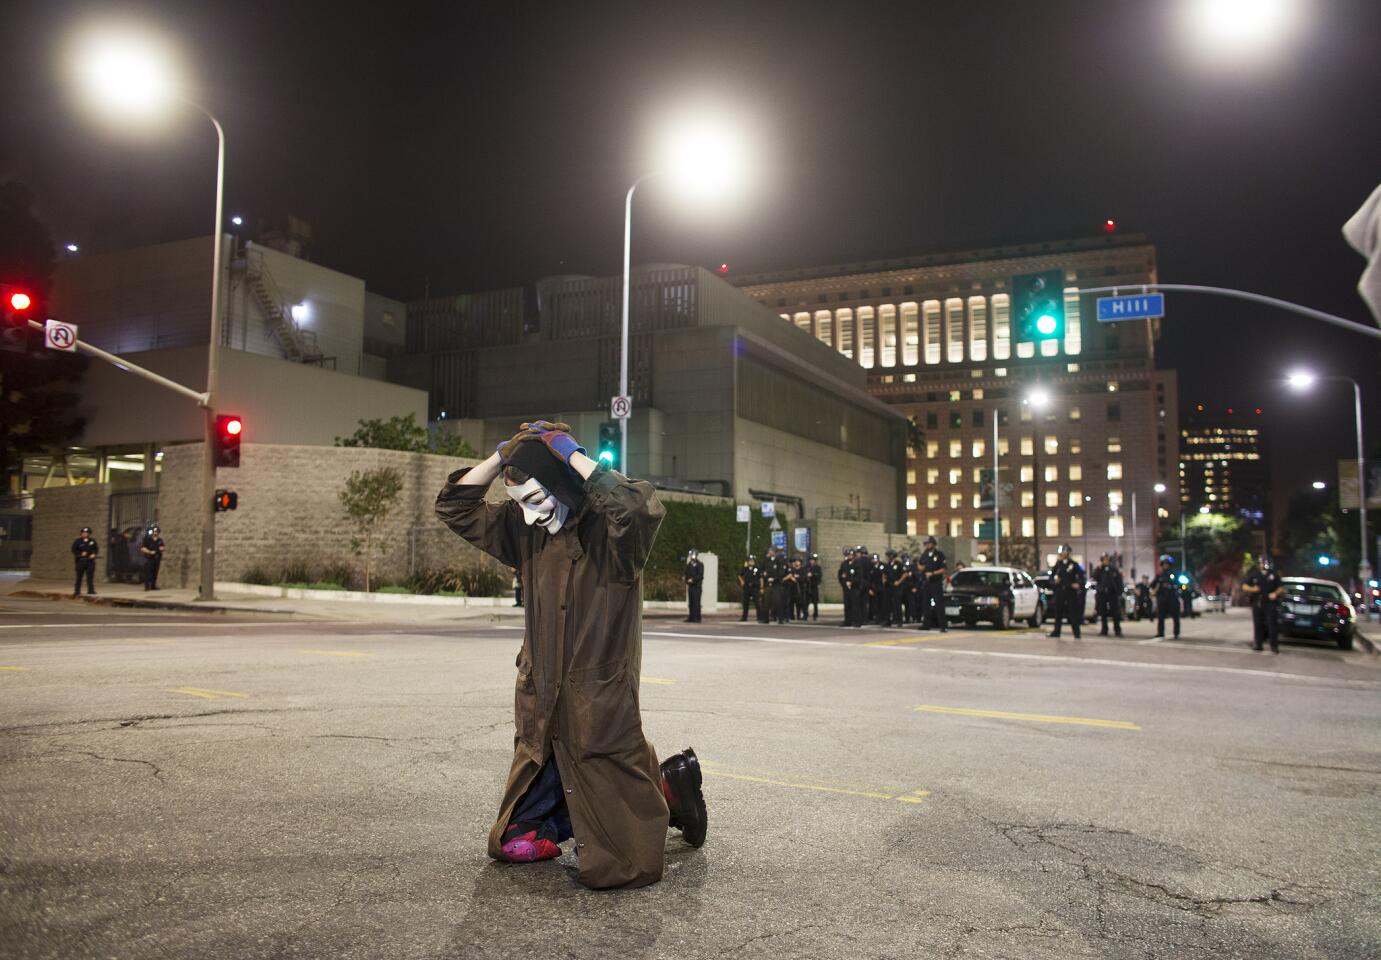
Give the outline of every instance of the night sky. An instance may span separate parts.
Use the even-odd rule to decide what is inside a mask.
[[[1162,280],[1242,287],[1373,323],[1354,288],[1364,262],[1342,240],[1339,228],[1381,180],[1381,4],[1371,0],[1300,0],[1302,22],[1275,49],[1244,59],[1205,56],[1189,35],[1181,1],[802,3],[152,3],[123,6],[50,2],[6,5],[0,66],[0,176],[30,183],[56,239],[96,251],[210,233],[214,136],[202,117],[186,111],[157,132],[117,133],[80,106],[64,69],[60,46],[73,27],[114,11],[154,25],[179,43],[194,92],[224,122],[228,137],[227,209],[254,223],[298,215],[315,227],[311,259],[366,279],[370,289],[402,299],[525,283],[548,273],[612,274],[620,268],[623,191],[650,163],[650,129],[690,100],[726,104],[750,131],[760,163],[756,178],[733,209],[692,212],[652,184],[636,207],[634,261],[729,262],[736,273],[1094,233],[1108,216],[1157,245]],[[1266,408],[1281,492],[1333,477],[1332,460],[1352,453],[1351,398],[1339,387],[1298,400],[1270,380],[1299,362],[1363,381],[1373,449],[1381,426],[1377,341],[1235,302],[1172,295],[1158,363],[1178,369],[1183,402]]]

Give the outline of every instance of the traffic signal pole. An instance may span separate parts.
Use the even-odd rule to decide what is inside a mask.
[[[206,403],[207,395],[140,366],[133,362],[110,353],[78,339],[74,344],[76,350],[109,363],[127,372],[173,391],[201,405]],[[42,334],[45,330],[44,324],[29,319],[28,326]]]
[[[206,392],[202,404],[205,414],[200,514],[201,529],[200,581],[197,599],[204,601],[214,600],[215,566],[215,451],[217,426],[215,408],[217,390],[221,319],[222,232],[225,140],[222,126],[211,113],[198,105],[193,104],[211,121],[217,133],[218,145],[213,244],[213,269]]]

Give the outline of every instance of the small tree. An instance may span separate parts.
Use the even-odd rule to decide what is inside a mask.
[[[356,432],[348,437],[336,437],[334,445],[346,447],[362,447],[413,452],[433,453],[446,456],[475,458],[479,455],[472,446],[458,435],[437,433],[434,437],[426,427],[417,423],[414,414],[409,414],[405,417],[394,416],[386,420],[377,419],[359,420]]]
[[[398,470],[388,467],[374,470],[352,472],[339,496],[347,517],[353,524],[356,534],[351,541],[351,548],[355,555],[364,557],[365,590],[370,591],[372,567],[382,525],[397,503],[402,487],[402,477]]]

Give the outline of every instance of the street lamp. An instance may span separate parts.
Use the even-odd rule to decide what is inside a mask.
[[[1201,48],[1203,54],[1217,60],[1259,58],[1271,48],[1287,39],[1297,28],[1300,18],[1300,0],[1183,0],[1181,5],[1187,32],[1192,42]]]
[[[99,25],[78,36],[71,47],[72,64],[81,87],[109,119],[150,122],[165,114],[176,102],[193,107],[207,117],[216,131],[218,144],[213,241],[213,263],[206,394],[202,402],[205,412],[201,503],[201,550],[199,600],[214,600],[215,552],[215,517],[214,513],[216,414],[221,307],[222,232],[225,138],[221,123],[206,108],[184,96],[177,80],[177,69],[171,48],[147,32],[124,26]]]
[[[1311,485],[1312,489],[1320,491],[1326,489],[1327,485],[1324,481],[1314,481]]]
[[[1339,375],[1317,376],[1308,370],[1294,370],[1287,375],[1286,382],[1293,390],[1302,391],[1309,389],[1319,380],[1341,381],[1352,384],[1354,395],[1354,409],[1357,457],[1357,468],[1360,546],[1358,574],[1359,581],[1364,582],[1370,578],[1371,570],[1368,555],[1368,544],[1367,495],[1365,483],[1365,466],[1363,438],[1362,404],[1360,386],[1356,380],[1350,377]],[[1316,489],[1323,489],[1320,481],[1314,485]]]
[[[1033,545],[1038,569],[1043,568],[1044,564],[1040,548],[1040,459],[1041,437],[1040,421],[1038,416],[1033,416]],[[1047,388],[1040,386],[1035,386],[1026,393],[1025,402],[1038,414],[1044,412],[1052,404],[1052,396]]]
[[[723,195],[729,186],[742,182],[747,166],[742,139],[723,120],[706,115],[678,122],[663,138],[654,170],[635,179],[627,191],[625,205],[622,287],[619,396],[629,396],[628,374],[630,313],[632,204],[635,192],[640,184],[655,177],[667,177],[685,195],[699,199],[714,195]],[[620,466],[626,473],[629,469],[627,458],[627,418],[620,418]]]
[[[1162,494],[1166,492],[1167,488],[1165,484],[1159,482],[1153,485],[1154,492],[1158,494]]]

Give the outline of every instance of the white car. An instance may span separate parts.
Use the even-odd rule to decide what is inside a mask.
[[[947,620],[956,620],[972,625],[981,620],[992,622],[998,629],[1005,629],[1015,620],[1023,620],[1033,627],[1039,627],[1044,614],[1045,603],[1042,593],[1030,575],[1020,568],[1000,566],[974,566],[955,572],[947,585],[944,601]]]

